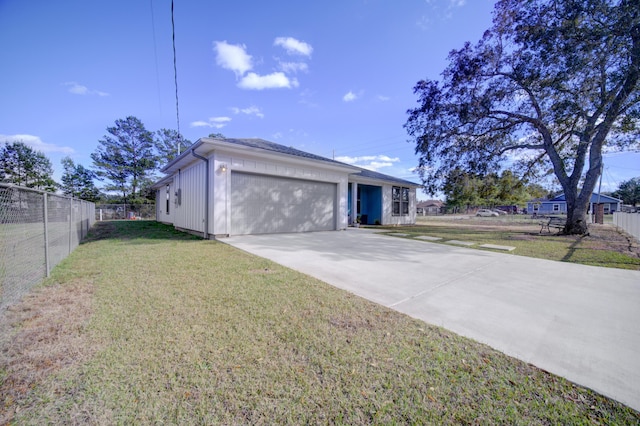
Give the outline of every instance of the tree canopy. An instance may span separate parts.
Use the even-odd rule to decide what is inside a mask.
[[[186,139],[180,134],[176,130],[163,128],[156,132],[154,141],[158,156],[159,165],[165,165],[174,159],[192,145],[192,142]]]
[[[115,121],[115,126],[107,128],[108,135],[99,140],[100,144],[95,152],[91,154],[96,173],[99,178],[109,182],[104,188],[109,191],[117,191],[121,193],[125,202],[132,201],[141,196],[141,187],[145,182],[149,182],[157,163],[157,157],[154,152],[154,145],[153,136],[138,118],[130,116],[125,119],[119,119]]]
[[[73,197],[83,199],[88,201],[95,202],[100,198],[100,192],[94,183],[95,173],[80,164],[75,164],[70,157],[66,156],[61,161],[63,168],[63,173],[60,188],[64,194]]]
[[[532,177],[554,172],[566,197],[568,212],[564,233],[577,234],[587,232],[586,215],[590,198],[602,168],[602,154],[605,149],[627,149],[640,147],[640,97],[639,93],[640,65],[640,10],[637,0],[499,0],[495,7],[493,25],[475,45],[468,43],[449,54],[449,65],[442,74],[441,80],[421,80],[413,87],[420,106],[409,110],[405,128],[416,144],[421,178],[431,194],[441,189],[449,173],[455,169],[482,176],[508,166],[519,176]]]
[[[446,198],[446,207],[461,208],[482,207],[492,208],[498,206],[522,205],[531,199],[546,195],[547,191],[538,184],[527,185],[510,171],[505,169],[501,174],[491,173],[485,176],[475,176],[458,169],[454,169],[448,175],[443,185],[442,191]]]
[[[56,190],[57,184],[52,178],[53,170],[50,160],[41,152],[35,150],[21,141],[10,143],[6,142],[0,151],[0,177],[2,182],[6,183],[10,183],[18,185],[52,192]]]
[[[640,204],[640,177],[636,177],[621,183],[616,191],[611,194],[617,198],[622,199],[624,204],[628,204],[634,206]]]

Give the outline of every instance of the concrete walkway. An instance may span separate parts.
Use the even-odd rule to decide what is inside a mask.
[[[592,389],[640,410],[640,272],[578,265],[530,258],[381,235],[365,229],[351,229],[347,231],[226,237],[223,242],[315,277],[330,284],[412,316],[487,344],[500,351]]]

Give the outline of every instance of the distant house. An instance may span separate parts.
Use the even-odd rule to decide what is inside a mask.
[[[428,200],[424,201],[417,202],[416,208],[416,212],[418,216],[436,215],[441,213],[444,203],[439,200]]]
[[[550,214],[567,214],[567,206],[564,194],[561,194],[549,200],[545,199],[535,199],[527,202],[527,212],[533,214],[541,214],[545,215]],[[589,212],[593,212],[593,206],[599,203],[604,205],[604,213],[606,214],[621,210],[622,206],[622,200],[602,194],[593,193],[590,201]]]
[[[158,221],[170,224],[179,229],[201,234],[206,238],[234,235],[341,230],[352,224],[402,225],[415,223],[416,190],[420,185],[409,181],[343,163],[261,139],[202,138],[161,170],[166,176],[152,186],[156,191],[156,216]]]

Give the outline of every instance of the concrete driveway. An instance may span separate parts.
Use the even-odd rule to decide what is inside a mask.
[[[640,410],[640,272],[578,265],[483,251],[382,235],[363,229],[351,229],[347,231],[229,237],[221,241],[315,277],[325,282],[409,315],[487,344],[500,351],[592,389]]]

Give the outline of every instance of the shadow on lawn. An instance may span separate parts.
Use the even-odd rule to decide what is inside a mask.
[[[577,250],[579,250],[578,246],[580,245],[585,237],[585,235],[582,235],[573,242],[569,247],[566,254],[564,256],[561,260],[561,261],[566,262],[571,262],[573,257]]]
[[[81,244],[107,239],[134,240],[166,240],[189,241],[199,241],[203,238],[176,230],[172,226],[153,221],[141,220],[130,221],[128,220],[99,221],[91,228],[87,237],[83,240]]]

